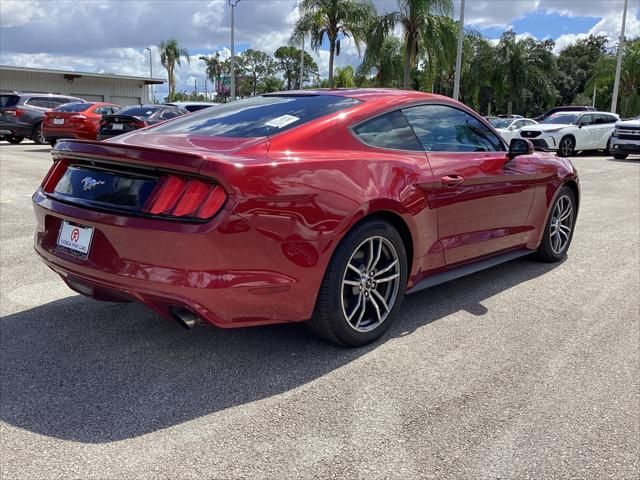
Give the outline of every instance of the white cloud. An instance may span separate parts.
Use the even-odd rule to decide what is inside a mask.
[[[0,26],[4,28],[19,27],[30,23],[36,20],[45,18],[45,13],[39,2],[34,0],[3,0],[1,4],[0,19]]]

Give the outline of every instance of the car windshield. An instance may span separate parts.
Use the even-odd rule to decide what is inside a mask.
[[[54,109],[55,111],[60,112],[81,112],[86,110],[91,107],[94,103],[85,103],[77,102],[75,103],[70,103],[62,105]]]
[[[234,137],[259,137],[272,135],[300,125],[322,116],[336,112],[358,104],[358,100],[335,95],[266,95],[237,101],[219,107],[204,109],[180,119],[153,129],[153,133],[174,133]]]
[[[577,113],[556,113],[543,120],[541,123],[546,124],[573,124],[577,123],[578,117],[581,115]]]
[[[162,109],[167,108],[162,106],[132,106],[124,108],[116,113],[119,115],[126,115],[147,118],[151,116],[155,113]]]
[[[509,127],[513,121],[512,119],[495,118],[490,121],[490,122],[494,128],[499,128],[503,129]]]

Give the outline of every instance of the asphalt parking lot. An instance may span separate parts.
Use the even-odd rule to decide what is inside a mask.
[[[50,166],[49,148],[28,143],[16,145],[0,144],[1,329],[0,466],[2,479],[358,478],[594,478],[637,479],[640,473],[640,159],[616,161],[609,157],[581,156],[573,160],[581,176],[583,198],[574,241],[566,261],[558,265],[540,264],[525,258],[410,296],[385,341],[360,349],[338,349],[314,339],[301,324],[232,331],[204,328],[186,331],[161,319],[142,306],[101,303],[83,298],[68,289],[39,260],[31,247],[35,222],[29,198]]]

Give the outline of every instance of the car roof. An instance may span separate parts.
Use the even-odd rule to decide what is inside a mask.
[[[447,99],[452,100],[448,97],[411,90],[405,90],[389,88],[336,88],[328,89],[315,89],[295,90],[276,92],[265,94],[265,96],[288,95],[294,96],[309,95],[329,95],[342,96],[356,99],[364,102],[382,100],[387,100],[391,98],[395,98],[403,100]]]
[[[180,107],[188,105],[220,105],[220,104],[216,102],[200,101],[178,101],[174,102],[165,102],[163,105],[177,106]]]

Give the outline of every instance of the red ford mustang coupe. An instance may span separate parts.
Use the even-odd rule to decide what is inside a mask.
[[[477,113],[449,98],[409,91],[366,89],[285,92],[260,96],[201,111],[104,142],[61,140],[53,151],[54,165],[33,197],[38,224],[34,246],[43,259],[74,291],[103,301],[141,301],[160,314],[190,328],[201,322],[228,328],[305,320],[313,332],[332,342],[356,347],[381,337],[400,308],[404,295],[531,253],[544,261],[560,261],[567,253],[574,229],[580,193],[577,174],[569,160],[534,150],[529,140],[514,139],[509,147]]]

